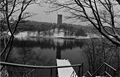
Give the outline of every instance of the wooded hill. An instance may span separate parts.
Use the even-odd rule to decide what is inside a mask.
[[[67,30],[73,32],[78,32],[78,34],[85,35],[87,34],[85,33],[93,33],[98,34],[99,32],[92,26],[84,26],[80,25],[70,24],[64,23],[59,26],[55,23],[41,22],[26,20],[22,21],[19,23],[18,29],[17,27],[17,32],[16,33],[23,31],[36,31],[40,32],[41,31],[45,31],[56,28]],[[6,31],[8,29],[6,25],[2,26],[4,25],[0,25],[1,29],[3,29],[3,31]],[[12,27],[14,27],[13,25]]]

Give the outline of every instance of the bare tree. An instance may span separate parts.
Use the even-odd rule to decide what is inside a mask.
[[[120,17],[120,9],[117,7],[120,7],[118,3],[114,0],[66,0],[63,2],[62,2],[58,0],[49,0],[49,3],[54,5],[51,7],[58,8],[52,11],[55,11],[61,9],[65,9],[65,11],[69,12],[69,15],[71,15],[67,18],[73,19],[71,18],[78,20],[80,20],[80,22],[87,22],[93,25],[100,33],[114,44],[120,46],[120,35],[118,30],[120,23],[119,19]]]
[[[1,61],[7,61],[10,51],[11,51],[14,38],[14,35],[17,30],[17,28],[19,24],[21,21],[22,20],[31,16],[32,16],[32,14],[26,11],[25,11],[29,5],[34,4],[35,4],[37,0],[0,0],[0,21],[2,21],[1,27],[2,25],[3,27],[6,26],[8,31],[8,33],[9,31],[11,35],[8,37],[8,40],[5,46],[0,53],[0,57],[4,56],[3,60],[2,58]],[[0,32],[1,35],[3,33],[1,32]],[[0,40],[2,39],[1,37]]]
[[[116,0],[119,4],[120,4],[120,0]]]

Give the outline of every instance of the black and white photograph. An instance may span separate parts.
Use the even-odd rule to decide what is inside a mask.
[[[0,77],[120,77],[120,0],[0,0]]]

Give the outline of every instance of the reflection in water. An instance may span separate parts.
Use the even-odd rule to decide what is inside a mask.
[[[56,58],[59,59],[68,59],[71,63],[72,64],[81,64],[82,62],[86,65],[83,66],[86,66],[84,70],[86,70],[88,65],[88,63],[85,52],[84,53],[84,48],[85,40],[81,40],[65,39],[54,39],[36,38],[36,40],[35,41],[29,40],[19,40],[15,39],[14,41],[13,48],[12,50],[8,61],[13,63],[28,64],[34,65],[51,66],[56,66]],[[14,67],[8,67],[8,72],[10,73],[10,77],[23,77],[21,76],[28,77],[26,76],[33,77],[50,77],[50,69],[30,69]],[[51,77],[56,77],[56,69],[53,69],[53,76]]]
[[[56,49],[56,57],[57,59],[61,59],[61,48],[58,42]]]
[[[42,38],[35,41],[27,40],[21,40],[17,41],[19,40],[14,40],[14,46],[16,47],[20,47],[25,46],[29,48],[30,47],[40,47],[42,49],[46,49],[47,48],[51,49],[51,48],[55,49],[55,48],[59,47],[63,50],[67,49],[71,49],[76,47],[80,47],[80,48],[84,45],[84,41],[86,40],[76,40],[70,39],[72,40],[68,39],[69,40],[65,39],[48,39]],[[58,40],[64,40],[62,42]],[[57,40],[59,41],[56,41]]]

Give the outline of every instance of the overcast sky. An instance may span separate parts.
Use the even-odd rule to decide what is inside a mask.
[[[58,14],[62,14],[63,16],[63,22],[64,22],[71,23],[67,21],[66,20],[64,17],[66,15],[64,14],[63,13],[59,11],[58,13],[58,11],[49,13],[46,13],[47,10],[47,12],[52,9],[48,8],[49,7],[44,5],[44,6],[35,5],[31,5],[31,7],[30,5],[26,11],[28,11],[32,13],[33,13],[37,14],[29,18],[28,19],[30,20],[43,22],[47,22],[56,23],[57,21],[57,16]]]
[[[35,13],[36,15],[29,18],[29,20],[37,21],[41,22],[45,22],[56,23],[57,21],[57,16],[58,14],[62,14],[63,15],[63,24],[65,22],[66,23],[70,23],[74,24],[74,23],[73,19],[72,21],[68,20],[67,21],[64,17],[65,15],[66,17],[67,13],[63,13],[62,11],[58,11],[50,13],[46,13],[46,11],[50,11],[51,9],[46,5],[41,6],[37,5],[31,5],[31,7],[30,5],[26,11],[28,11],[32,13]],[[75,21],[75,24],[82,24],[77,22],[78,23],[76,23]],[[63,0],[59,0],[62,1],[63,3]],[[85,24],[84,22],[83,24]],[[119,21],[119,20],[118,19],[118,21]]]

